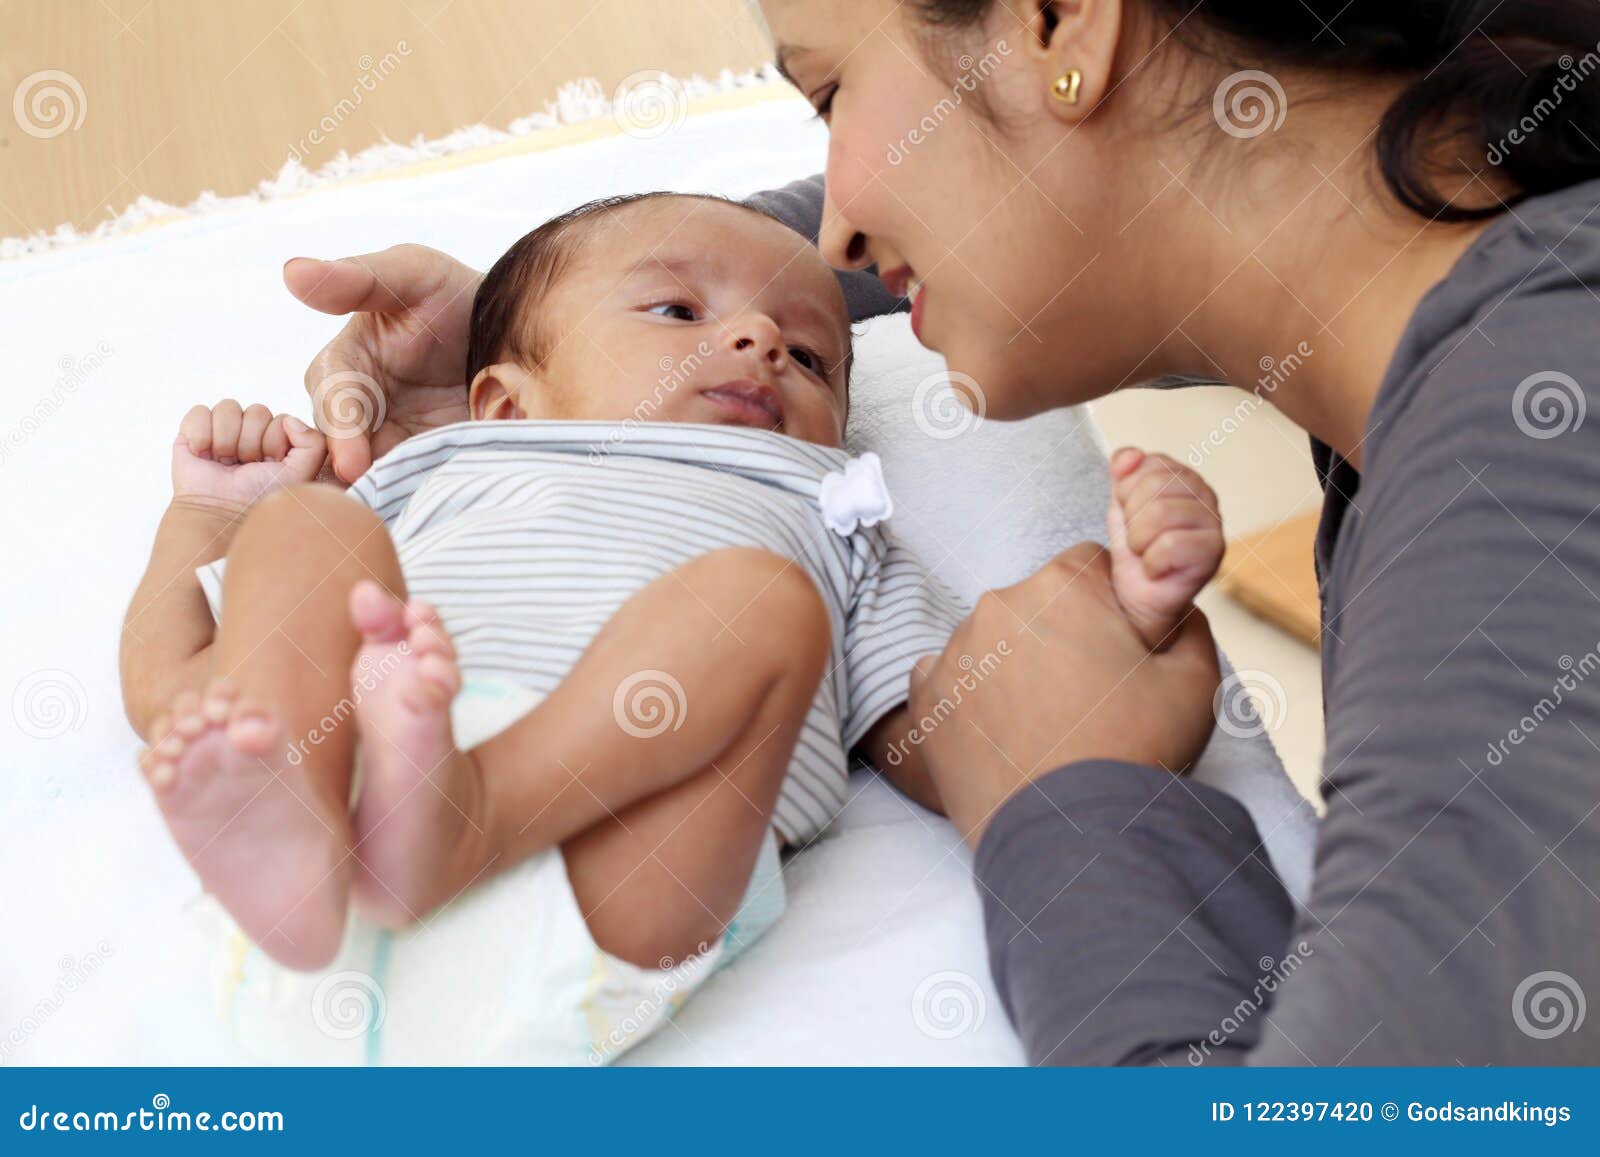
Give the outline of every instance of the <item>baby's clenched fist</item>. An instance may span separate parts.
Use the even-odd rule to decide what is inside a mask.
[[[204,503],[241,513],[264,496],[284,486],[314,480],[320,472],[327,455],[326,439],[318,430],[289,415],[276,415],[260,404],[244,408],[230,398],[213,406],[197,405],[184,416],[173,448],[172,469],[174,499]]]
[[[1111,503],[1108,520],[1113,586],[1125,614],[1151,648],[1159,651],[1188,611],[1195,597],[1219,568],[1225,548],[1217,497],[1208,484],[1194,471],[1167,456],[1123,448],[1111,457]]]

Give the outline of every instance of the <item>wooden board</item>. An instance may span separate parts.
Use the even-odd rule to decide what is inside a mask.
[[[1312,552],[1319,515],[1315,512],[1289,519],[1265,531],[1230,541],[1219,581],[1224,591],[1249,610],[1311,646],[1319,646],[1320,628],[1320,606]]]
[[[497,128],[542,109],[563,83],[594,77],[607,94],[643,70],[661,70],[680,77],[746,71],[770,60],[770,50],[744,0],[265,0],[0,0],[0,236],[19,236],[65,223],[87,230],[145,195],[181,207],[206,190],[239,195],[276,174],[292,154],[315,170],[343,150],[352,154],[380,141],[435,137],[480,122]]]

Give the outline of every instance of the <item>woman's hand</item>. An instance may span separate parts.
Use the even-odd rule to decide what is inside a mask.
[[[310,364],[304,378],[318,428],[328,435],[333,472],[347,485],[362,476],[373,460],[413,434],[469,418],[465,372],[472,303],[482,275],[443,253],[418,245],[399,245],[378,253],[332,261],[296,257],[284,266],[284,280],[290,291],[305,304],[327,314],[356,314]]]
[[[1104,757],[1185,772],[1201,754],[1213,728],[1212,700],[1220,679],[1214,643],[1203,614],[1191,612],[1162,652],[1153,654],[1121,610],[1112,586],[1110,554],[1095,544],[1072,547],[1016,586],[985,594],[939,656],[922,658],[913,674],[909,703],[912,720],[921,731],[923,750],[946,813],[974,849],[993,815],[1016,791],[1065,764]]]

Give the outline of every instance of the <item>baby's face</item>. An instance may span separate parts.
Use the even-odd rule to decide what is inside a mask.
[[[473,391],[474,417],[713,423],[766,429],[825,446],[842,446],[846,401],[849,318],[837,280],[810,244],[785,226],[738,207],[710,201],[671,198],[624,207],[588,226],[575,242],[575,255],[543,302],[541,323],[557,342],[543,366],[531,372],[512,365],[495,367],[489,388]]]

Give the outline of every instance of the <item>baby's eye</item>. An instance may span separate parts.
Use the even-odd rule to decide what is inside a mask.
[[[650,306],[646,312],[682,321],[691,322],[698,320],[696,312],[692,307],[679,302],[668,302]]]
[[[821,357],[814,352],[804,347],[790,347],[788,352],[791,358],[806,369],[818,374],[824,374],[824,366]]]

